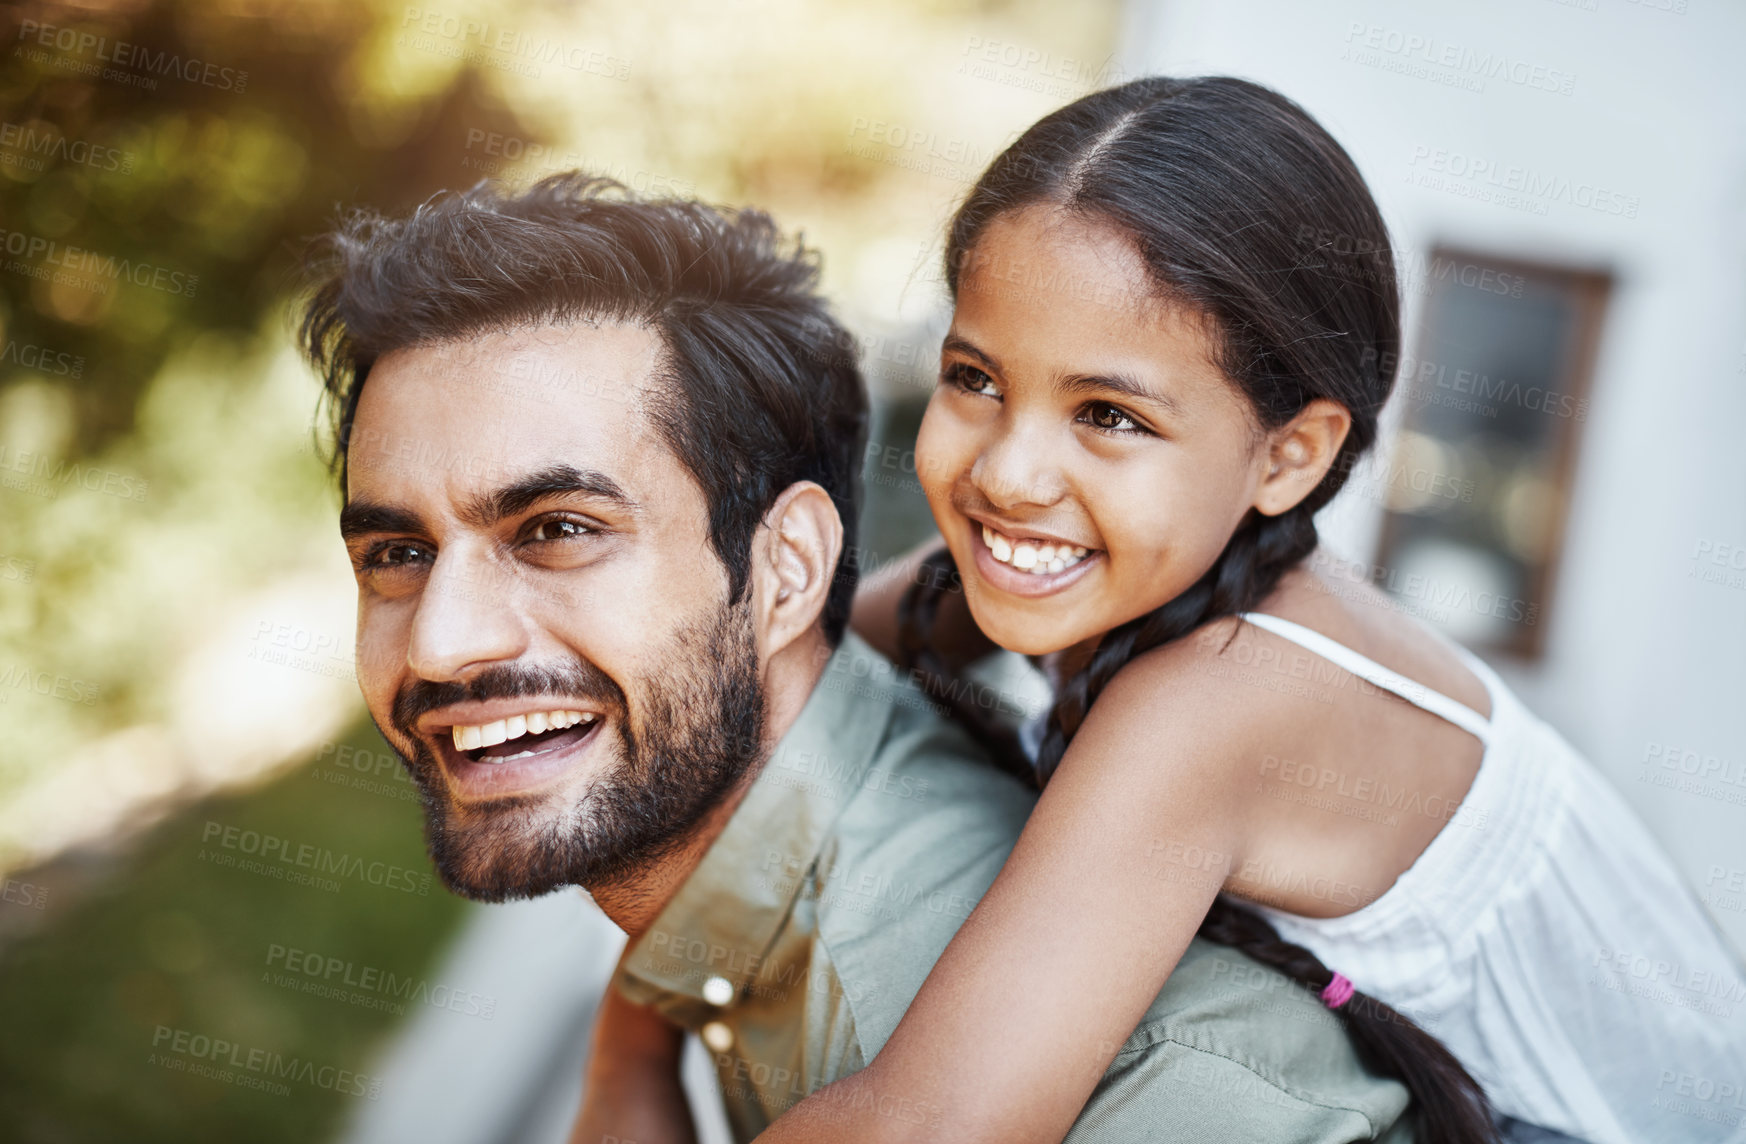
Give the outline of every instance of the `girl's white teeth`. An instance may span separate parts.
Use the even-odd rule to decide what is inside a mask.
[[[983,539],[996,561],[1039,575],[1058,573],[1076,564],[1089,553],[1086,547],[1048,544],[1032,541],[1014,540],[983,525]]]
[[[509,717],[482,725],[458,725],[451,728],[455,748],[461,752],[492,746],[530,734],[536,734],[594,721],[595,714],[571,710],[557,710]],[[517,755],[496,758],[489,761],[501,762],[520,757],[533,752],[523,752]]]

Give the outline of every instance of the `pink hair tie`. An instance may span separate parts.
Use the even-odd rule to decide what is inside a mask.
[[[1329,1009],[1338,1009],[1354,996],[1355,988],[1352,982],[1342,974],[1335,972],[1329,984],[1321,991],[1320,998]]]

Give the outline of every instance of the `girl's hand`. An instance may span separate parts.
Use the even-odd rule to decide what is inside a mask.
[[[633,1004],[609,985],[596,1026],[585,1072],[582,1105],[570,1136],[570,1144],[602,1144],[609,1139],[631,1144],[696,1144],[696,1131],[679,1077],[679,1063],[685,1033],[647,1009]]]

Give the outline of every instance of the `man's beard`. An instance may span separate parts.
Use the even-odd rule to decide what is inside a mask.
[[[567,885],[594,887],[615,883],[683,843],[700,820],[737,784],[759,758],[764,705],[748,600],[722,608],[710,619],[682,630],[660,660],[661,670],[641,683],[635,731],[624,691],[594,664],[578,659],[557,668],[492,667],[465,684],[418,680],[397,697],[391,717],[402,738],[414,743],[414,759],[401,758],[421,792],[429,851],[443,881],[454,892],[483,902],[533,897]],[[422,713],[457,702],[526,696],[565,696],[605,709],[617,730],[618,757],[574,804],[553,809],[544,796],[503,798],[475,807],[455,804],[429,746],[411,730]],[[605,741],[584,749],[606,750]]]

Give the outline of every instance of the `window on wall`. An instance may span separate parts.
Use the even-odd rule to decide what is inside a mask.
[[[1407,268],[1406,280],[1424,299],[1423,316],[1412,354],[1401,361],[1394,401],[1405,404],[1399,433],[1379,489],[1385,512],[1372,578],[1408,608],[1467,644],[1531,658],[1540,655],[1564,531],[1577,450],[1588,412],[1588,388],[1611,281],[1606,274],[1501,259],[1452,248],[1437,248],[1424,266]]]

